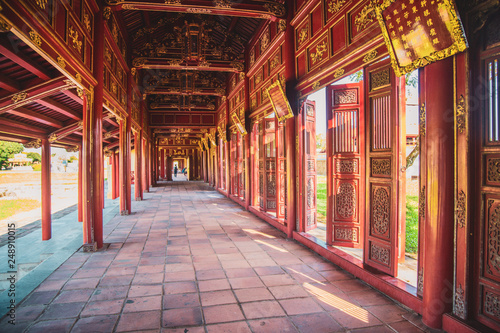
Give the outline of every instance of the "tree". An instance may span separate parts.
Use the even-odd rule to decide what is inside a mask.
[[[321,133],[316,135],[316,149],[320,151],[321,152],[325,152],[326,150],[326,139],[325,134]]]
[[[0,141],[0,170],[8,165],[8,159],[13,157],[15,153],[16,154],[21,152],[24,150],[24,146],[21,144],[13,142],[4,141]]]
[[[34,152],[30,152],[27,154],[27,158],[31,158],[33,163],[40,163],[41,161],[41,155],[38,153]]]

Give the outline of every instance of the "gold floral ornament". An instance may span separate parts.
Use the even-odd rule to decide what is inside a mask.
[[[358,32],[363,30],[364,29],[371,23],[375,21],[375,13],[374,8],[372,4],[367,4],[355,18],[355,24]]]
[[[312,64],[316,64],[315,63],[320,61],[323,59],[323,55],[327,50],[327,48],[328,46],[326,41],[324,41],[324,42],[316,46],[316,52],[312,53],[311,54],[311,58]]]
[[[21,92],[14,94],[11,99],[13,103],[17,103],[22,101],[26,99],[28,97],[28,93],[24,92]]]
[[[111,16],[111,8],[109,7],[105,7],[103,11],[103,16],[105,20],[108,20]]]
[[[312,84],[312,89],[314,90],[318,89],[321,85],[320,81],[317,81]]]
[[[308,35],[308,29],[309,28],[305,27],[301,29],[300,29],[298,37],[299,46],[300,45],[307,39]]]
[[[66,151],[69,152],[78,152],[79,150],[79,146],[72,146],[74,147],[70,147],[66,148]]]
[[[278,23],[278,27],[279,31],[286,31],[287,24],[285,19],[280,19]]]
[[[33,30],[29,32],[30,39],[38,46],[41,46],[42,44],[42,40],[40,35],[34,31]]]
[[[364,56],[363,61],[365,63],[369,62],[373,60],[377,57],[378,53],[378,51],[376,50],[372,50]]]
[[[36,0],[36,3],[41,9],[45,9],[47,4],[47,0]]]
[[[347,0],[331,0],[328,4],[328,12],[334,14],[336,13],[343,7]]]
[[[63,58],[60,56],[58,56],[57,58],[57,62],[64,70],[66,66],[66,64],[64,58]]]
[[[339,69],[334,72],[334,78],[336,79],[342,76],[343,74],[344,76],[345,70],[342,68]]]
[[[82,41],[79,40],[79,33],[72,27],[70,27],[69,30],[69,37],[72,41],[72,46],[79,52],[81,52],[82,45]]]
[[[24,145],[25,148],[33,148],[37,149],[41,147],[41,139],[37,139],[32,141],[31,141],[25,144]]]
[[[215,7],[220,8],[231,8],[232,2],[228,0],[214,0],[213,3]]]
[[[55,142],[55,140],[56,142],[58,138],[56,134],[54,133],[53,133],[49,135],[48,140],[51,143]]]

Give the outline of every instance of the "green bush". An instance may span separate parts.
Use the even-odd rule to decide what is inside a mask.
[[[32,165],[33,170],[36,171],[41,171],[41,164],[36,164]]]
[[[418,249],[418,222],[419,218],[418,213],[418,196],[409,196],[409,194],[406,198],[406,244],[405,249],[407,253],[417,253]]]

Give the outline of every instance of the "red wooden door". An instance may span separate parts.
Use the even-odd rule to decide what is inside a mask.
[[[399,85],[404,78],[397,78],[394,73],[389,60],[367,67],[365,71],[365,88],[367,92],[366,114],[367,134],[366,144],[367,154],[366,166],[367,170],[367,181],[365,243],[364,258],[365,263],[393,276],[397,276],[399,256],[399,245],[400,227],[405,225],[405,211],[402,206],[405,196],[405,175],[401,170],[402,163],[406,160],[405,150],[406,144],[404,111],[405,107],[404,80],[403,85]]]
[[[265,212],[276,212],[277,205],[276,190],[276,147],[275,118],[264,118],[264,145],[265,167]]]
[[[252,146],[251,144],[252,149],[251,153],[252,159],[252,173],[250,178],[254,180],[251,185],[252,191],[252,197],[251,206],[260,206],[260,167],[259,169],[260,163],[260,134],[259,130],[260,126],[259,123],[255,123],[251,134],[252,136]]]
[[[265,148],[264,121],[260,121],[258,125],[258,129],[259,135],[258,139],[259,141],[259,161],[258,166],[259,172],[258,183],[259,191],[259,207],[263,210],[265,210],[265,198],[266,200],[265,193],[266,184],[265,177],[266,179],[265,168]]]
[[[236,165],[237,137],[236,133],[232,133],[231,135],[230,148],[230,168],[231,190],[231,194],[236,195],[237,195],[237,169]]]
[[[316,113],[315,102],[306,100],[302,106],[300,114],[299,125],[300,166],[299,180],[300,206],[299,213],[301,223],[300,230],[305,232],[317,228],[317,205],[316,198],[317,190],[316,167]]]
[[[240,198],[244,199],[245,195],[245,158],[244,154],[245,150],[245,141],[242,135],[238,131],[237,136],[237,170],[238,194]]]
[[[277,124],[276,139],[277,145],[277,171],[278,175],[277,180],[277,191],[278,189],[277,202],[278,208],[277,213],[277,217],[280,222],[283,222],[286,218],[286,156],[285,137],[285,133],[284,126],[281,122],[281,124]]]
[[[327,140],[328,168],[327,172],[328,180],[327,239],[328,244],[358,248],[363,246],[364,227],[361,221],[364,221],[365,184],[364,163],[365,143],[364,121],[364,101],[363,82],[350,84],[327,86],[328,125]]]
[[[476,207],[477,226],[475,230],[477,244],[475,255],[474,283],[475,307],[474,314],[477,320],[500,332],[500,313],[499,309],[500,289],[500,111],[499,107],[500,103],[499,89],[500,81],[498,74],[500,64],[499,47],[486,51],[482,54],[483,74],[480,78],[483,82],[477,89],[484,87],[484,91],[478,91],[476,96],[484,95],[484,103],[482,112],[478,112],[480,120],[480,126],[475,126],[473,137],[480,149],[475,152],[477,164],[480,171],[476,173],[476,183],[480,194],[477,199],[473,201]],[[465,304],[463,289],[462,294],[455,298],[463,302],[457,306]]]

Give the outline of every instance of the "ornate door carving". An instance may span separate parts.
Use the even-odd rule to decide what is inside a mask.
[[[265,166],[264,164],[265,172],[265,191],[264,189],[265,197],[264,208],[266,212],[277,212],[277,191],[276,168],[276,122],[274,116],[273,118],[264,118],[264,157]]]
[[[364,123],[360,120],[364,119],[364,101],[363,82],[350,84],[328,86],[327,91],[328,125],[327,139],[328,173],[328,191],[327,230],[327,240],[328,244],[359,248],[363,246],[364,227],[361,223],[364,219],[364,150]]]
[[[306,100],[302,106],[300,116],[300,129],[299,133],[300,137],[300,154],[301,158],[300,165],[300,174],[299,172],[300,184],[299,182],[301,196],[300,205],[301,205],[300,214],[302,224],[300,230],[305,232],[317,228],[317,207],[316,196],[317,192],[316,163],[316,113],[315,102]]]
[[[231,194],[236,195],[238,194],[237,181],[237,165],[236,161],[237,159],[236,155],[237,151],[237,137],[236,133],[232,133],[231,135],[230,148],[231,146],[230,161],[230,167],[231,189]]]
[[[242,135],[238,131],[237,136],[237,174],[238,194],[240,198],[245,199],[245,158],[244,154],[245,150],[245,141]]]
[[[500,332],[500,119],[500,91],[499,87],[500,83],[498,72],[500,65],[499,46],[483,52],[483,74],[480,78],[485,83],[477,85],[476,96],[484,96],[482,108],[482,112],[474,112],[475,119],[480,118],[479,126],[474,126],[472,133],[473,143],[479,147],[479,153],[475,154],[476,165],[480,165],[480,172],[476,173],[475,183],[480,185],[476,188],[479,200],[473,200],[474,205],[478,207],[475,212],[479,227],[474,230],[476,234],[476,241],[478,245],[474,260],[475,266],[475,283],[474,287],[475,307],[474,315],[478,321]],[[459,231],[466,228],[466,219],[465,210],[466,200],[463,193],[460,207],[460,200],[457,200],[457,217],[457,227]],[[467,286],[456,285],[454,311],[460,314],[460,300],[466,305],[467,299],[463,293]],[[467,118],[465,114],[464,125]],[[457,293],[462,290],[462,294]]]
[[[406,134],[404,113],[405,105],[404,78],[399,78],[395,76],[388,60],[382,63],[367,67],[365,71],[365,88],[367,92],[366,111],[366,141],[367,159],[366,163],[367,191],[365,239],[364,259],[365,263],[393,276],[397,276],[398,263],[400,254],[399,249],[404,233],[399,228],[404,225],[405,216],[403,206],[405,195],[405,176],[400,167],[405,159]]]

